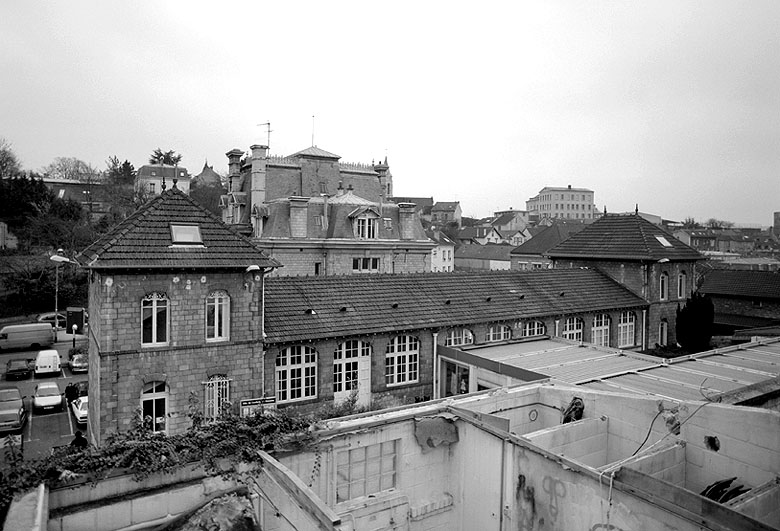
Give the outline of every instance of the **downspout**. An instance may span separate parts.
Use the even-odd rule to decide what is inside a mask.
[[[647,337],[646,339],[647,333],[646,329],[647,315],[647,309],[643,309],[642,312],[642,349],[644,352],[647,348],[647,343],[646,345]]]
[[[438,384],[439,376],[438,343],[437,340],[438,336],[438,332],[433,332],[433,392],[432,396],[434,400],[439,398],[439,386]]]
[[[263,269],[261,275],[260,313],[261,329],[261,351],[262,359],[260,364],[261,368],[261,387],[262,391],[261,393],[262,397],[266,397],[265,388],[265,373],[266,351],[265,338],[266,340],[265,325],[265,275],[269,274],[272,270],[272,267],[268,269]]]

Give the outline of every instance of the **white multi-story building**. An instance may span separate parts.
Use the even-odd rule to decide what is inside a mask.
[[[539,219],[545,218],[576,219],[585,220],[597,218],[594,202],[594,193],[591,189],[579,188],[573,188],[569,185],[565,187],[545,187],[534,197],[530,198],[526,203],[526,208],[530,215],[537,215]]]

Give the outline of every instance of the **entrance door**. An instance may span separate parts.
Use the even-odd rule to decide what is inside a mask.
[[[356,405],[363,406],[369,406],[371,397],[370,381],[371,349],[370,344],[359,340],[349,340],[339,345],[334,353],[333,376],[334,403],[338,404],[348,399],[356,393]]]

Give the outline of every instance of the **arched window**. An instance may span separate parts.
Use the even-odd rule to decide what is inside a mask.
[[[282,350],[276,357],[276,393],[277,403],[290,402],[309,399],[317,397],[317,351],[312,347],[301,345],[295,345]]]
[[[225,374],[219,374],[217,375],[212,375],[207,381],[203,383],[205,390],[205,402],[204,416],[207,418],[218,418],[222,413],[223,407],[229,406],[230,396],[230,381]]]
[[[474,344],[473,335],[470,330],[463,328],[455,328],[448,330],[445,340],[445,346],[461,346]]]
[[[486,336],[486,342],[495,342],[500,341],[507,340],[511,339],[511,329],[508,325],[495,324],[489,326]]]
[[[663,301],[668,299],[669,291],[669,276],[667,272],[662,272],[659,278],[659,299]]]
[[[546,327],[542,321],[528,321],[523,323],[521,335],[523,337],[531,337],[545,335],[546,333]]]
[[[333,371],[333,393],[339,393],[357,389],[359,374],[359,361],[361,357],[366,356],[370,359],[371,347],[369,343],[358,340],[349,340],[340,344],[334,352]]]
[[[229,340],[230,320],[230,298],[227,292],[222,290],[210,292],[206,301],[206,340],[211,342]]]
[[[610,319],[608,314],[595,314],[593,321],[591,339],[592,343],[598,346],[609,346],[610,330]]]
[[[167,428],[167,411],[168,389],[166,383],[162,381],[153,381],[144,385],[141,396],[141,407],[144,424],[155,432],[166,432]]]
[[[583,341],[583,323],[582,319],[574,317],[570,317],[565,320],[562,336],[563,338],[576,341]]]
[[[687,292],[687,275],[685,271],[681,271],[678,276],[678,299],[685,299]]]
[[[668,322],[665,318],[660,321],[659,325],[658,340],[658,344],[661,346],[667,346],[668,342]]]
[[[169,330],[169,301],[167,297],[164,293],[154,292],[145,296],[142,300],[141,306],[142,310],[142,346],[159,346],[168,344]]]
[[[406,335],[393,337],[387,346],[385,360],[385,371],[386,385],[391,386],[417,382],[419,378],[419,340],[413,336]]]
[[[635,345],[635,322],[636,320],[634,312],[627,311],[620,314],[618,328],[618,348],[630,347]]]

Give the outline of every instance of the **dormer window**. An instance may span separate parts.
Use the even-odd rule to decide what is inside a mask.
[[[355,219],[355,236],[360,239],[375,239],[377,236],[377,225],[378,219],[374,217],[370,217],[367,215],[361,215]]]
[[[170,225],[171,231],[171,236],[173,244],[183,244],[187,245],[192,244],[202,244],[201,234],[198,225],[172,224]]]

